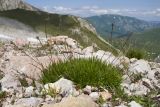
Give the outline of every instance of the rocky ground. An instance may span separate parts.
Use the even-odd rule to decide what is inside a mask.
[[[146,96],[151,99],[155,101],[152,105],[152,107],[160,107],[160,64],[153,62],[149,62],[145,60],[130,59],[124,56],[114,56],[112,53],[101,50],[95,51],[96,45],[95,45],[82,49],[76,41],[66,36],[60,36],[56,37],[52,37],[45,41],[42,41],[38,38],[39,43],[35,42],[23,42],[23,40],[15,40],[11,42],[6,42],[0,45],[0,107],[63,107],[112,107],[112,103],[113,93],[103,88],[100,91],[97,87],[87,86],[83,89],[77,89],[73,82],[64,78],[59,79],[56,83],[43,84],[39,81],[42,73],[41,70],[46,67],[52,62],[57,62],[60,60],[67,60],[70,58],[86,58],[95,57],[101,59],[107,63],[120,68],[123,70],[123,81],[121,85],[128,97],[129,96],[136,96],[134,95],[142,96]],[[125,102],[123,99],[117,98],[118,104],[117,102],[116,107],[144,107],[136,101]],[[104,102],[98,103],[100,99],[103,99]],[[49,94],[51,90],[52,94]]]

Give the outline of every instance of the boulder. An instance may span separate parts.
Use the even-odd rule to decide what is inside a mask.
[[[7,61],[3,61],[3,63],[5,66],[3,69],[3,71],[6,75],[6,73],[10,73],[13,72],[15,74],[20,73],[18,74],[22,74],[30,78],[37,80],[40,78],[41,74],[41,69],[44,67],[44,68],[48,66],[52,61],[55,62],[56,62],[60,59],[64,59],[56,56],[52,56],[52,58],[48,57],[50,56],[37,57],[21,56],[15,56],[11,55],[13,56],[8,57],[8,60]],[[42,66],[43,64],[43,67]]]
[[[98,105],[94,102],[92,100],[89,96],[85,95],[81,95],[77,97],[68,97],[64,99],[59,103],[54,104],[44,105],[41,107],[98,107]]]
[[[146,74],[151,71],[150,65],[149,65],[148,61],[142,60],[139,60],[135,61],[135,62],[130,64],[129,69],[130,72],[128,73],[134,73],[135,74],[139,73]]]
[[[92,46],[90,46],[82,50],[82,53],[86,55],[89,54],[93,53],[94,51],[94,47]]]
[[[66,41],[67,45],[74,49],[78,48],[77,42],[73,39],[71,38],[67,38]]]
[[[128,94],[129,95],[146,95],[149,91],[150,93],[150,89],[145,86],[144,86],[142,81],[138,81],[140,82],[129,84],[123,83],[121,84],[124,89],[124,92]]]

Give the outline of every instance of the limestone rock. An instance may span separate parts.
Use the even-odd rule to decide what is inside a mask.
[[[145,74],[151,71],[151,70],[150,66],[148,62],[144,60],[138,60],[135,62],[130,64],[129,69],[129,71],[135,74],[140,73]]]
[[[83,90],[84,95],[85,94],[89,94],[88,95],[92,92],[92,87],[87,85]]]
[[[76,97],[68,97],[64,99],[59,103],[47,105],[43,105],[42,107],[98,107],[98,105],[94,102],[92,100],[89,96],[83,95]]]
[[[3,68],[4,73],[10,73],[12,72],[16,74],[18,73],[22,75],[26,75],[27,77],[32,78],[36,80],[38,80],[39,79],[41,75],[41,70],[39,69],[42,69],[41,63],[43,66],[43,67],[47,67],[51,62],[51,60],[52,60],[56,62],[57,61],[60,59],[56,56],[52,56],[52,59],[51,59],[47,56],[39,57],[34,57],[30,56],[32,57],[26,56],[16,56],[10,55],[12,56],[8,56],[9,61],[5,62],[7,61],[3,62],[5,63],[5,68]]]
[[[20,106],[31,107],[38,107],[43,101],[43,99],[42,98],[38,98],[33,97],[29,98],[24,98],[20,99],[17,101],[16,101],[14,105],[16,106]]]
[[[54,83],[51,83],[44,85],[44,90],[48,92],[51,88],[52,89],[57,90],[55,91],[63,96],[67,96],[72,94],[72,92],[73,94],[75,90],[73,82],[69,80],[62,78],[60,79]]]
[[[107,90],[107,92],[105,91],[103,92],[101,92],[99,93],[103,100],[106,101],[112,98],[111,92],[110,94]]]
[[[34,87],[32,86],[28,87],[25,89],[25,97],[31,97],[34,93]]]
[[[132,101],[129,103],[130,107],[142,107],[140,104],[135,102],[136,101]]]
[[[6,91],[10,93],[15,93],[14,92],[14,90],[21,92],[22,90],[21,86],[20,88],[21,84],[16,76],[12,74],[5,74],[5,75],[0,81],[1,85],[1,89],[2,91]],[[12,92],[11,91],[12,89]]]
[[[93,101],[97,101],[98,100],[100,96],[98,92],[92,92],[89,96],[91,97]]]
[[[82,50],[82,53],[86,55],[89,54],[93,53],[94,51],[94,47],[92,46],[88,46],[90,47],[86,47],[86,48]]]

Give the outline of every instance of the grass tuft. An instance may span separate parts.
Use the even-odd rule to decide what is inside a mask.
[[[127,57],[130,58],[134,58],[141,59],[145,58],[145,52],[141,51],[142,50],[131,48],[133,49],[129,49],[126,54]]]
[[[63,62],[55,63],[51,64],[48,68],[43,70],[43,73],[41,81],[45,84],[48,83],[52,83],[63,77],[72,81],[79,87],[82,88],[88,85],[99,87],[101,86],[107,88],[119,88],[122,80],[122,78],[120,70],[116,68],[111,65],[108,65],[103,62],[100,60],[93,58],[89,58],[91,59],[74,59]]]

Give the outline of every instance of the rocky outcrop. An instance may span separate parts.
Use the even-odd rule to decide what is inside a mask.
[[[21,0],[0,0],[0,11],[10,10],[15,9],[22,9],[34,11],[38,11],[38,9],[28,4]]]
[[[95,34],[97,34],[96,29],[84,19],[80,18],[77,18],[78,22],[79,21],[82,28],[86,28],[87,29]]]

